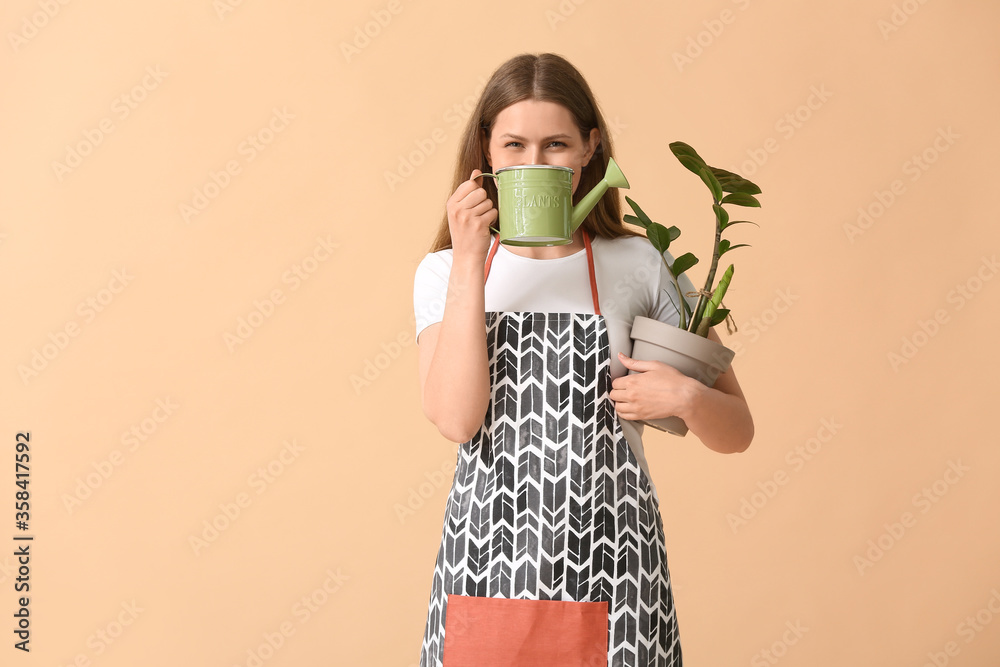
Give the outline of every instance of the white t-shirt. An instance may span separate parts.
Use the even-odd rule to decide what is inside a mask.
[[[608,328],[612,380],[628,372],[617,357],[618,351],[631,356],[632,342],[629,333],[635,316],[645,316],[675,325],[679,322],[677,307],[678,298],[669,273],[655,248],[644,237],[631,236],[612,239],[593,237],[592,248],[599,303]],[[486,312],[516,311],[594,313],[586,250],[556,259],[535,259],[519,256],[500,244],[492,263],[484,294]],[[414,283],[414,303],[417,338],[426,326],[442,321],[453,257],[452,249],[427,254],[417,267]],[[623,432],[641,466],[652,483],[641,440],[643,425],[621,419]],[[682,275],[679,281],[682,293],[694,292],[694,287],[686,276]],[[668,253],[665,258],[672,263],[673,257]],[[692,307],[695,299],[689,297]]]

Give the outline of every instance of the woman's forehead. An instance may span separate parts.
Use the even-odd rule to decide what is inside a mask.
[[[553,136],[561,134],[579,135],[572,113],[564,106],[555,102],[535,100],[523,100],[507,107],[499,113],[493,125],[493,135],[508,133],[523,137],[540,135]]]

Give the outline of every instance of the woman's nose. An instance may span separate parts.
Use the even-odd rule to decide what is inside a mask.
[[[546,164],[544,151],[539,147],[533,147],[528,150],[528,156],[529,160],[526,164],[535,164],[539,165]]]

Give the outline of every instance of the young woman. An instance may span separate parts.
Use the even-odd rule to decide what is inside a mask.
[[[630,325],[638,314],[677,324],[677,295],[653,245],[622,225],[617,189],[607,192],[566,246],[509,248],[490,233],[498,218],[496,186],[478,174],[522,163],[572,167],[575,202],[602,178],[612,152],[611,137],[587,83],[572,65],[557,55],[520,55],[503,64],[488,82],[464,133],[451,198],[433,246],[416,271],[414,291],[423,410],[445,438],[461,444],[432,583],[421,667],[496,664],[681,666],[681,650],[657,496],[644,458],[639,420],[678,415],[705,445],[719,452],[744,451],[752,440],[754,424],[732,369],[709,388],[664,364],[631,359]],[[683,292],[695,289],[683,280]]]

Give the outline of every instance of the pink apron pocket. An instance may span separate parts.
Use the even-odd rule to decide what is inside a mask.
[[[528,600],[448,595],[444,640],[443,667],[559,667],[564,665],[578,667],[607,667],[609,603],[544,600]]]

